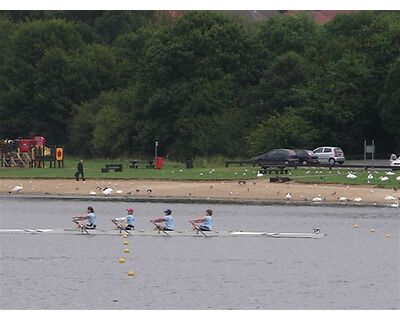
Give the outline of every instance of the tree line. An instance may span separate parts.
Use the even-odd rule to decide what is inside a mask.
[[[400,12],[362,12],[336,16],[333,21],[322,26],[317,24],[305,13],[292,16],[275,16],[264,22],[249,23],[233,17],[213,12],[189,12],[175,20],[155,11],[1,11],[0,16],[0,138],[25,137],[32,133],[46,136],[48,144],[64,144],[69,153],[89,157],[149,156],[153,154],[155,141],[159,141],[159,154],[177,160],[199,157],[241,158],[254,156],[275,148],[314,148],[321,145],[341,146],[347,155],[363,153],[363,141],[375,139],[378,153],[400,152],[400,107]]]

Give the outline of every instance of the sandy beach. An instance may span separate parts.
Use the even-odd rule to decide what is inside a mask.
[[[371,186],[354,186],[288,183],[271,183],[265,179],[249,180],[244,183],[233,181],[194,182],[184,181],[129,180],[95,180],[77,181],[70,179],[0,179],[0,194],[6,195],[13,194],[36,196],[84,196],[96,198],[107,198],[120,197],[132,200],[137,199],[183,199],[197,201],[214,201],[219,200],[223,202],[271,202],[314,203],[319,202],[329,204],[334,204],[338,203],[395,206],[400,195],[400,190],[378,188]],[[104,188],[111,188],[112,192],[108,196],[103,193]],[[18,191],[12,191],[17,186],[23,187]],[[287,199],[288,192],[292,198]]]

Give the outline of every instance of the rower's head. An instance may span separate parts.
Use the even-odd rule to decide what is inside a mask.
[[[211,209],[207,209],[206,211],[207,215],[212,216],[213,212]]]
[[[172,213],[173,212],[169,209],[168,209],[164,211],[166,214],[167,215],[171,215]]]
[[[133,214],[134,210],[131,208],[127,208],[126,210],[128,213],[129,214]]]
[[[89,206],[87,209],[88,213],[93,213],[94,211],[93,207]]]

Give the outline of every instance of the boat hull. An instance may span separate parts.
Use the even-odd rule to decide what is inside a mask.
[[[240,236],[247,237],[261,237],[284,238],[323,238],[327,234],[319,233],[277,233],[257,232],[235,231],[208,231],[204,232],[188,231],[166,231],[164,232],[139,230],[135,231],[121,231],[116,229],[112,230],[105,230],[99,229],[93,230],[87,229],[87,233],[78,229],[71,229],[66,228],[62,229],[0,229],[0,234],[55,234],[84,235],[120,236],[125,234],[129,236],[151,236],[155,237],[159,236],[166,237],[236,237]]]

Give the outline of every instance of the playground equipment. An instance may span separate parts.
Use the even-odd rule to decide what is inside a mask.
[[[20,167],[43,168],[45,167],[45,162],[49,162],[50,169],[53,167],[64,168],[64,156],[63,147],[59,146],[51,147],[45,147],[45,138],[40,136],[35,136],[30,139],[22,138],[11,140],[0,140],[0,167]]]

